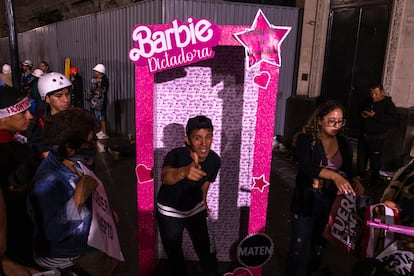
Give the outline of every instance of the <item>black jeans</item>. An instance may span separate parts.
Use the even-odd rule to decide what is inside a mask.
[[[368,160],[370,161],[370,173],[372,178],[379,178],[379,172],[381,168],[381,159],[384,145],[386,137],[386,133],[382,134],[370,135],[365,134],[360,137],[358,141],[357,152],[357,176],[364,177]]]
[[[309,217],[299,213],[292,213],[292,225],[287,264],[287,271],[286,275],[291,276],[299,275],[299,270],[307,248],[310,242],[310,250],[307,262],[306,275],[310,275],[313,273],[318,271],[322,260],[323,254],[327,241],[322,235],[322,233],[328,220],[329,214],[334,200],[335,199],[325,195],[317,189],[313,189],[313,196],[312,213]]]
[[[183,276],[188,275],[183,253],[182,246],[183,234],[184,228],[186,228],[191,238],[195,250],[199,258],[201,267],[204,270],[208,272],[216,273],[218,264],[217,263],[216,252],[213,240],[209,234],[207,226],[207,213],[204,211],[188,218],[177,218],[165,216],[159,213],[157,215],[157,219],[162,242],[165,251],[168,257],[168,262],[171,274],[174,276]]]

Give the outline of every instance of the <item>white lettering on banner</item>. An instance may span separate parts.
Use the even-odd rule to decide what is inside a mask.
[[[335,217],[334,218],[334,222],[331,229],[331,233],[333,236],[344,244],[351,246],[352,249],[355,249],[355,244],[351,242],[353,242],[356,238],[358,236],[358,232],[356,216],[354,209],[355,208],[354,199],[349,197],[345,196],[341,201]]]
[[[204,19],[197,21],[195,26],[191,17],[186,20],[190,25],[178,25],[178,21],[176,18],[172,23],[172,27],[164,31],[157,31],[153,33],[149,27],[141,25],[133,30],[132,39],[139,44],[138,45],[134,52],[135,53],[133,57],[130,56],[131,60],[138,61],[141,56],[147,58],[151,57],[155,53],[159,53],[170,50],[174,47],[183,48],[189,46],[191,41],[193,45],[199,42],[206,42],[213,37],[213,30],[210,28],[212,24],[208,20]],[[175,45],[172,44],[171,35],[173,35],[175,41]]]
[[[148,62],[150,72],[154,72],[180,66],[184,64],[188,64],[192,62],[195,57],[196,57],[200,60],[206,59],[210,58],[214,56],[212,50],[208,48],[204,48],[200,50],[198,49],[194,49],[190,52],[186,52],[182,48],[180,55],[176,56],[169,56],[167,51],[164,53],[164,57],[162,59],[154,57],[150,58]]]
[[[145,25],[136,26],[132,33],[132,38],[135,43],[135,47],[129,50],[129,58],[137,64],[142,65],[148,64],[150,72],[156,72],[194,63],[199,61],[214,58],[214,53],[212,47],[217,45],[219,38],[219,28],[206,19],[195,20],[190,16],[185,24],[176,19],[171,22],[170,27],[164,30],[154,30]]]
[[[255,255],[268,256],[272,254],[272,248],[269,246],[257,246],[253,247],[249,247],[239,248],[238,256],[248,256]]]
[[[92,196],[92,220],[88,238],[88,245],[98,249],[117,260],[124,261],[124,258],[120,246],[119,239],[112,213],[112,209],[109,202],[102,181],[95,175],[93,171],[89,170],[85,165],[80,162],[78,162],[84,174],[92,177],[96,180],[98,184]]]

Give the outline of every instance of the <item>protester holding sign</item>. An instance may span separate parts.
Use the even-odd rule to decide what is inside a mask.
[[[157,201],[158,212],[157,217],[162,243],[167,254],[171,275],[176,276],[188,276],[182,248],[183,231],[186,228],[190,234],[194,246],[198,255],[202,268],[211,275],[217,275],[217,261],[215,247],[207,227],[207,215],[208,207],[206,201],[207,193],[210,183],[215,181],[221,164],[220,157],[210,149],[213,137],[213,128],[211,120],[204,116],[196,116],[188,120],[186,128],[185,147],[176,148],[169,152],[165,158],[161,175],[162,185],[159,191]]]
[[[87,111],[79,109],[70,109],[58,113],[48,118],[45,123],[44,133],[45,143],[50,146],[51,150],[38,169],[34,178],[34,185],[29,197],[29,210],[35,225],[35,260],[42,267],[49,269],[55,268],[64,269],[69,269],[83,275],[111,275],[117,264],[115,259],[108,256],[109,252],[104,252],[89,245],[88,241],[91,237],[91,229],[95,224],[107,231],[107,225],[113,225],[113,218],[109,223],[105,217],[105,223],[94,222],[96,197],[94,198],[99,181],[87,168],[93,161],[96,151],[93,133],[95,123],[92,115]],[[110,204],[106,198],[99,196],[99,202],[105,202],[105,210],[111,212]],[[107,238],[119,243],[118,239],[112,239],[117,231],[113,226],[111,234]]]
[[[329,100],[320,104],[311,116],[303,129],[303,133],[298,135],[296,147],[298,166],[298,171],[296,179],[296,185],[293,195],[291,207],[292,217],[292,225],[287,268],[287,275],[298,275],[302,259],[309,243],[311,247],[305,275],[309,275],[319,270],[326,242],[322,235],[323,230],[327,222],[332,204],[338,192],[355,195],[363,193],[363,187],[359,181],[352,182],[348,180],[352,170],[352,152],[348,143],[342,135],[342,128],[345,124],[343,107],[335,101]]]

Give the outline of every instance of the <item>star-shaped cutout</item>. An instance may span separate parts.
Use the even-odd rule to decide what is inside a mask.
[[[265,180],[265,177],[263,173],[261,176],[257,178],[258,177],[253,177],[253,183],[254,181],[253,188],[253,189],[257,189],[261,192],[263,193],[265,187],[266,187],[270,185],[268,181]]]
[[[259,8],[258,12],[250,29],[234,34],[235,38],[245,47],[246,56],[248,57],[247,69],[264,62],[281,67],[281,44],[291,29],[291,27],[277,26],[272,26]]]

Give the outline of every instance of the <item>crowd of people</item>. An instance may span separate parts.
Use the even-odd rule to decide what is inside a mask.
[[[115,253],[98,249],[90,243],[92,229],[98,229],[100,221],[95,216],[96,187],[100,181],[93,173],[94,167],[94,157],[96,152],[97,128],[102,121],[109,83],[105,73],[105,65],[99,64],[92,69],[98,71],[91,82],[91,89],[87,92],[104,100],[97,115],[94,108],[87,110],[83,108],[84,91],[76,68],[71,68],[71,80],[61,73],[50,71],[46,61],[39,62],[39,67],[33,70],[33,62],[24,59],[21,63],[21,83],[13,85],[10,64],[3,64],[0,79],[0,179],[0,275],[31,275],[40,271],[59,270],[62,275],[102,275],[113,275],[121,258],[114,258]],[[108,223],[115,223],[118,217],[107,201],[105,207],[112,212]],[[107,135],[97,139],[107,139]],[[99,193],[99,201],[104,200]]]
[[[83,80],[77,67],[70,67],[68,79],[70,80],[68,95],[70,95],[70,99],[66,98],[71,107],[78,107],[88,109],[93,112],[98,127],[97,135],[98,139],[108,139],[106,112],[108,100],[109,81],[106,72],[105,65],[99,63],[92,68],[93,76],[88,87],[84,90]],[[31,110],[33,115],[35,115],[35,119],[47,116],[50,112],[48,109],[50,102],[45,98],[46,94],[39,91],[39,81],[41,77],[51,78],[50,73],[57,73],[50,70],[48,62],[44,61],[40,61],[36,69],[31,60],[27,60],[20,61],[20,72],[18,72],[20,82],[16,85],[20,93],[25,96],[28,96],[31,101]],[[2,65],[2,71],[0,74],[0,85],[5,85],[13,88],[12,67],[6,63]],[[85,105],[86,101],[90,104]]]
[[[98,184],[97,179],[85,173],[85,166],[93,170],[93,159],[96,152],[95,139],[108,139],[106,111],[109,82],[104,64],[98,64],[92,68],[94,74],[90,87],[84,90],[78,68],[70,68],[70,79],[61,73],[50,71],[47,62],[43,61],[33,71],[33,62],[24,59],[21,63],[20,90],[13,87],[10,65],[4,63],[0,77],[0,165],[1,170],[0,209],[0,275],[30,275],[37,271],[56,269],[72,271],[81,275],[110,275],[116,268],[118,260],[88,244],[89,231],[93,222],[92,196]],[[366,189],[379,183],[383,149],[388,129],[396,123],[397,113],[391,98],[386,96],[382,84],[375,84],[370,88],[368,100],[361,107],[361,130],[357,148],[356,167],[353,163],[353,152],[343,130],[346,124],[344,107],[336,100],[326,100],[318,105],[297,137],[296,145],[296,158],[298,162],[298,171],[291,206],[291,231],[286,275],[298,275],[298,270],[309,246],[306,274],[310,275],[319,271],[327,241],[322,235],[333,203],[338,194],[363,195]],[[184,139],[185,146],[171,150],[165,158],[161,175],[162,184],[157,196],[157,219],[162,243],[167,254],[171,275],[186,275],[187,271],[182,250],[182,238],[184,229],[188,230],[201,263],[201,267],[207,275],[217,275],[217,259],[212,246],[206,219],[208,210],[206,198],[210,183],[214,182],[221,165],[220,157],[210,149],[213,138],[213,126],[210,119],[201,115],[188,120]],[[407,208],[406,202],[386,202],[396,208]],[[89,110],[83,109],[86,102],[90,103]],[[117,220],[115,211],[113,221]]]

